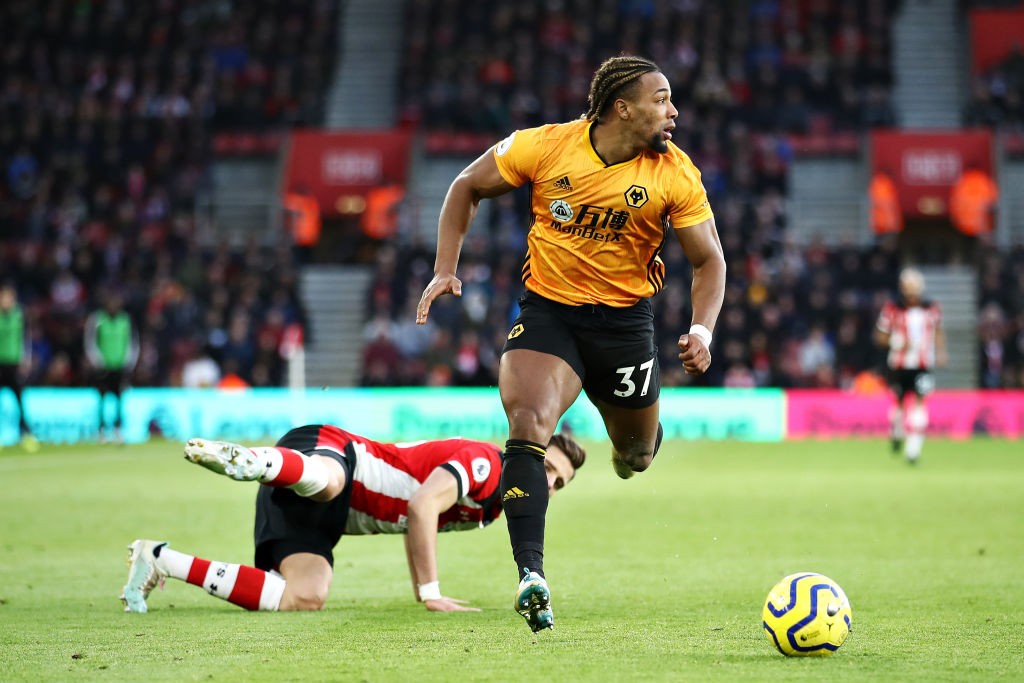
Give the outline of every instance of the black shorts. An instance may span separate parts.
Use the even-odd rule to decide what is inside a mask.
[[[928,369],[890,369],[889,383],[898,400],[902,402],[907,392],[919,397],[923,397],[931,393],[934,388],[934,379]]]
[[[603,305],[572,306],[555,302],[528,291],[520,300],[521,311],[513,325],[504,346],[503,353],[515,349],[528,349],[554,355],[566,361],[580,378],[588,397],[613,405],[632,408],[646,408],[657,402],[660,395],[660,369],[654,337],[654,318],[650,299],[643,299],[629,307],[619,308]]]
[[[320,425],[310,425],[291,430],[278,441],[277,446],[290,448],[306,454],[315,454],[333,458],[341,464],[345,472],[347,482],[341,494],[329,502],[319,502],[300,496],[290,489],[261,485],[257,494],[254,535],[255,547],[255,567],[266,571],[277,569],[284,558],[293,554],[303,552],[321,555],[333,566],[333,549],[340,539],[346,526],[352,487],[352,474],[355,464],[355,453],[350,444],[345,449],[345,458],[335,450],[315,448]]]
[[[9,387],[18,390],[22,389],[21,379],[19,373],[19,366],[16,364],[0,364],[0,387]]]
[[[101,394],[112,393],[119,394],[123,391],[125,383],[125,371],[122,369],[110,369],[106,370],[98,370],[95,377],[95,384],[97,389]]]

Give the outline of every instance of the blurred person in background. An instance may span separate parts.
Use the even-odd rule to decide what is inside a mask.
[[[969,166],[954,183],[950,191],[949,204],[950,219],[955,227],[963,233],[970,236],[987,236],[992,232],[999,193],[997,184],[991,175],[979,168]]]
[[[112,441],[122,443],[122,394],[138,358],[139,343],[135,327],[128,312],[124,309],[122,296],[118,292],[110,291],[105,294],[102,307],[90,314],[86,320],[84,328],[84,347],[87,360],[90,366],[92,381],[99,393],[99,407],[98,434],[100,442]],[[114,397],[115,409],[112,428],[107,428],[104,407],[108,393]]]
[[[306,264],[312,261],[313,252],[320,240],[322,228],[322,219],[319,201],[305,184],[300,184],[285,193],[282,202],[286,221],[294,246],[297,263]]]
[[[895,404],[890,412],[891,441],[894,452],[899,452],[902,445],[904,457],[911,463],[916,463],[921,452],[929,419],[924,399],[934,388],[932,368],[946,365],[947,359],[945,339],[941,324],[941,310],[938,304],[924,299],[925,281],[921,272],[913,268],[905,268],[899,276],[899,299],[884,304],[876,325],[875,338],[878,344],[888,349],[887,361],[890,373],[889,382],[895,398]],[[905,408],[905,397],[913,396],[909,410]]]
[[[27,421],[22,397],[24,372],[29,364],[28,346],[26,342],[26,329],[23,311],[18,303],[16,289],[11,284],[3,284],[0,288],[0,388],[7,387],[12,391],[18,415],[19,433],[22,447],[29,452],[39,451],[39,442],[32,433]]]
[[[904,225],[904,221],[897,188],[890,173],[880,170],[873,175],[868,190],[871,214],[871,222],[873,231],[878,234],[897,233],[902,232]]]
[[[213,359],[208,346],[192,340],[189,349],[190,356],[183,364],[181,374],[181,386],[187,388],[212,388],[218,386],[221,379],[221,371],[217,362]]]

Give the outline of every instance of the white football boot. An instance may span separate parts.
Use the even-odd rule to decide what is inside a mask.
[[[238,481],[258,481],[266,471],[267,466],[251,449],[235,443],[198,438],[188,439],[184,452],[184,458],[217,473],[222,474]]]
[[[166,542],[139,539],[134,541],[128,546],[129,552],[128,562],[129,566],[128,580],[124,587],[120,598],[123,602],[125,611],[143,613],[148,611],[146,599],[154,587],[162,585],[167,575],[158,565],[157,557],[153,550],[166,546]]]

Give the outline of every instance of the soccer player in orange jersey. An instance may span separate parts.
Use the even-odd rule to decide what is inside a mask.
[[[670,84],[655,63],[638,57],[620,56],[607,59],[593,75],[585,116],[575,121],[516,131],[471,163],[451,184],[440,214],[434,277],[425,288],[417,312],[417,323],[426,322],[433,300],[446,293],[462,294],[456,268],[464,238],[481,199],[495,197],[532,182],[532,211],[526,259],[521,273],[526,291],[520,302],[521,312],[508,334],[499,368],[499,390],[510,428],[500,486],[514,557],[521,578],[514,605],[534,631],[553,627],[550,594],[543,571],[544,524],[547,502],[544,468],[545,447],[563,415],[583,390],[599,410],[612,444],[612,464],[619,477],[626,478],[649,467],[663,438],[659,415],[660,378],[650,298],[663,288],[665,272],[660,253],[673,233],[693,268],[691,328],[679,337],[680,360],[687,373],[702,374],[709,368],[712,333],[722,304],[726,269],[713,215],[698,171],[684,152],[670,142],[677,112],[672,103]]]

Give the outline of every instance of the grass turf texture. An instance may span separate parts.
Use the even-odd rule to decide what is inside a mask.
[[[413,601],[400,537],[345,537],[336,550],[336,578],[326,610],[318,613],[248,613],[187,584],[172,580],[151,595],[149,614],[124,614],[117,598],[125,578],[125,545],[138,536],[170,540],[177,549],[211,559],[250,563],[253,484],[233,482],[183,461],[178,443],[157,442],[135,447],[49,446],[35,456],[8,449],[0,453],[0,553],[0,677],[4,680],[368,680],[691,680],[695,681],[1016,680],[1024,679],[1024,584],[1019,580],[1024,550],[1024,451],[1017,442],[927,442],[921,466],[910,468],[879,440],[772,444],[666,442],[652,470],[623,483],[612,474],[605,444],[589,443],[590,461],[572,485],[556,497],[549,511],[547,572],[553,589],[556,630],[534,635],[510,608],[516,580],[503,520],[484,530],[441,535],[439,550],[442,591],[484,608],[475,614],[433,614]],[[786,659],[773,650],[761,629],[760,613],[767,591],[783,575],[804,569],[824,573],[843,585],[853,605],[853,634],[832,658]]]

